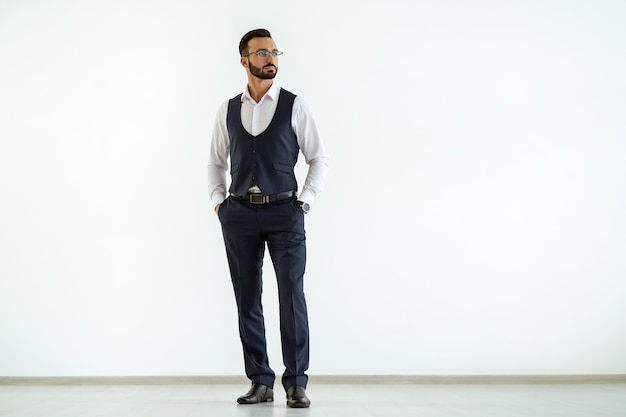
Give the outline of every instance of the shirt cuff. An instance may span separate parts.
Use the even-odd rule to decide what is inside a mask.
[[[226,199],[226,195],[221,193],[215,193],[211,198],[211,200],[213,204],[212,208],[214,208],[219,204],[220,204]]]
[[[314,200],[314,196],[312,193],[305,190],[306,191],[303,191],[301,195],[298,196],[298,201],[301,201],[306,203],[311,206],[314,204],[312,204]]]

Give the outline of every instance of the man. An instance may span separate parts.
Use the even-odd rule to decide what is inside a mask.
[[[246,375],[251,381],[251,389],[237,400],[239,404],[253,404],[273,401],[274,371],[270,368],[266,348],[264,320],[261,302],[262,284],[262,267],[266,243],[270,254],[278,283],[281,337],[284,368],[282,383],[287,395],[287,407],[305,408],[311,405],[306,393],[309,358],[309,335],[307,310],[303,288],[306,255],[304,217],[321,188],[327,170],[328,160],[310,110],[302,99],[281,88],[273,81],[278,71],[278,50],[268,30],[256,29],[245,34],[239,44],[240,62],[247,74],[247,85],[243,93],[225,102],[219,109],[213,133],[208,167],[209,193],[221,224],[238,311],[240,336],[243,348]],[[300,151],[309,167],[302,191],[298,196],[294,168]],[[229,157],[231,181],[226,199],[226,178]]]

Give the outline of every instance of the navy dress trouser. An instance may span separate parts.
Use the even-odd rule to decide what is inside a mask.
[[[309,334],[307,310],[303,287],[306,258],[304,215],[295,197],[267,204],[253,204],[239,198],[231,196],[220,205],[218,213],[222,228],[230,271],[238,310],[240,336],[243,347],[246,376],[254,383],[273,387],[276,373],[270,368],[266,347],[265,327],[261,300],[262,290],[262,267],[266,243],[273,264],[278,283],[281,339],[285,370],[282,376],[282,384],[285,389],[295,385],[306,387],[308,380],[306,373],[309,362]]]

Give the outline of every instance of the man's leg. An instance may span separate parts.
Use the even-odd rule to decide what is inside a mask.
[[[306,373],[309,363],[309,333],[307,309],[303,287],[303,278],[305,270],[306,256],[304,221],[304,214],[295,200],[291,199],[283,202],[279,202],[269,205],[259,212],[260,223],[266,239],[276,274],[278,285],[280,308],[280,320],[283,360],[286,369],[282,377],[282,383],[285,389],[295,386],[306,387],[308,380]]]
[[[265,244],[260,234],[256,214],[257,207],[230,197],[220,206],[219,215],[222,226],[228,261],[238,310],[240,336],[243,348],[246,374],[253,384],[261,384],[272,388],[275,380],[275,374],[270,367],[267,353],[263,312],[261,300],[262,288],[262,269]]]

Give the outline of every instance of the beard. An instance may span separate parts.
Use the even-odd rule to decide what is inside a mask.
[[[277,75],[278,69],[277,67],[272,64],[270,64],[264,67],[257,67],[250,63],[249,59],[248,62],[251,74],[261,79],[273,79]],[[272,73],[268,73],[264,72],[264,68],[268,68],[266,67],[272,67],[276,70]]]

